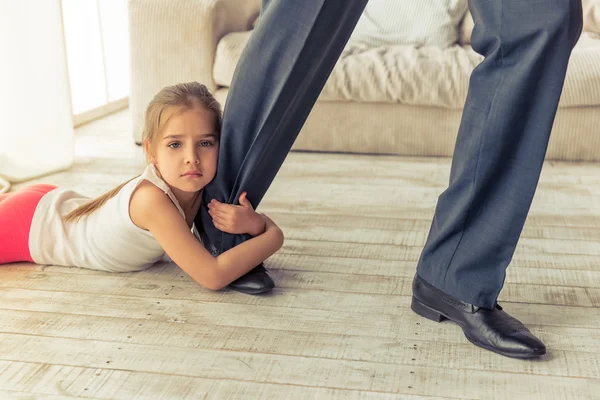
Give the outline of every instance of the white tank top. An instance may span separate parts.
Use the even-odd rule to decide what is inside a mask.
[[[165,192],[175,205],[185,220],[185,215],[177,200],[167,184],[162,180],[154,166],[150,164],[140,176],[127,183],[114,197],[110,199],[99,209],[77,221],[66,223],[62,220],[67,214],[90,199],[73,191],[58,188],[44,195],[38,204],[34,213],[29,238],[29,248],[33,261],[38,264],[69,266],[116,272],[126,272],[144,270],[159,261],[171,261],[151,233],[136,226],[132,221],[129,214],[129,205],[131,196],[136,187],[144,180],[151,182]],[[200,241],[200,236],[194,224],[191,231]]]

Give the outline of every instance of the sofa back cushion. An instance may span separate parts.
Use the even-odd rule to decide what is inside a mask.
[[[593,33],[600,36],[600,0],[582,0],[583,14],[583,31]],[[472,16],[468,10],[460,26],[459,42],[461,45],[470,44],[472,31],[474,26],[474,22]]]
[[[431,45],[446,48],[458,42],[459,30],[459,24],[467,10],[467,0],[420,0],[416,1],[396,0],[370,0],[367,5],[352,34],[347,47],[359,47],[366,49],[384,46],[410,44],[408,45],[424,46]]]

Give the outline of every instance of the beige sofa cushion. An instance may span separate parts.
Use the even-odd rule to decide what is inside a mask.
[[[465,16],[462,21],[460,26],[459,37],[459,44],[464,45],[470,44],[472,32],[474,27],[474,21],[470,11],[467,11]]]
[[[583,31],[594,33],[600,36],[600,0],[582,0],[583,14]],[[474,27],[474,22],[471,14],[468,10],[461,24],[460,31],[459,42],[461,45],[470,44],[472,31]]]
[[[345,101],[398,103],[459,109],[463,107],[467,92],[469,77],[474,67],[483,59],[468,46],[463,47],[456,45],[446,49],[433,46],[417,47],[408,45],[383,47],[344,57],[338,61],[320,96],[320,101]],[[600,106],[600,38],[584,32],[580,40],[572,53],[560,105],[561,107],[592,106]],[[226,35],[218,44],[214,72],[214,79],[218,85],[226,87],[230,85],[235,66],[251,32],[238,32]]]
[[[218,43],[215,55],[215,62],[213,70],[213,78],[216,84],[220,86],[229,87],[238,61],[245,46],[252,32],[253,31],[245,31],[243,32],[233,32],[226,35]]]
[[[446,48],[457,43],[458,39],[458,26],[467,10],[467,0],[448,0],[444,1],[436,0],[402,1],[396,0],[369,0],[348,42],[346,50],[356,47],[362,51],[383,46],[404,45],[426,46],[431,45]]]
[[[584,0],[583,20],[584,24],[584,30],[600,35],[600,0]]]
[[[483,58],[471,50],[456,45],[446,49],[435,46],[416,47],[408,45],[383,47],[352,55],[339,60],[321,94],[321,100],[330,101],[344,101],[400,103],[411,105],[433,106],[448,108],[462,108],[471,71]]]

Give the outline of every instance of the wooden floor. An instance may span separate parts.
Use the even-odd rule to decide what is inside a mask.
[[[600,399],[600,164],[546,163],[532,208],[500,298],[504,309],[521,320],[548,345],[549,353],[538,361],[520,361],[499,356],[469,344],[456,324],[425,321],[410,311],[411,281],[429,226],[436,200],[448,181],[450,159],[291,153],[259,209],[271,216],[282,227],[287,239],[282,250],[266,262],[278,286],[271,295],[258,297],[228,291],[212,292],[199,286],[174,265],[160,265],[143,272],[121,274],[96,272],[83,269],[16,264],[0,267],[0,398],[41,399],[381,399],[455,398],[476,399]],[[127,110],[78,129],[76,165],[69,171],[35,180],[67,186],[90,196],[97,195],[141,172],[143,164],[140,148],[133,145]]]

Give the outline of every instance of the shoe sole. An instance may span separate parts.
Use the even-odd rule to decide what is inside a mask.
[[[228,289],[239,292],[245,294],[252,295],[256,295],[265,293],[269,292],[273,290],[275,286],[268,286],[263,288],[254,290],[243,290],[230,287],[228,287]]]
[[[445,320],[448,320],[456,324],[460,327],[460,325],[444,314],[422,303],[413,296],[412,298],[411,307],[412,311],[421,316],[435,322],[441,322]],[[463,333],[469,342],[477,346],[492,352],[511,358],[526,359],[535,358],[543,355],[547,352],[545,350],[531,353],[518,354],[512,353],[507,353],[485,344],[472,339],[466,334],[463,329]]]

